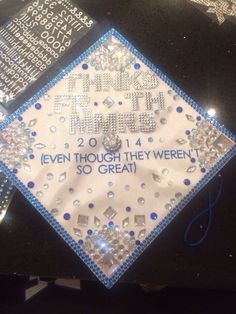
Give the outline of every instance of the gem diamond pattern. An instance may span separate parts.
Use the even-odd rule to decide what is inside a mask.
[[[37,94],[0,125],[1,132],[0,143],[0,167],[17,187],[106,286],[111,287],[142,252],[197,193],[236,153],[235,136],[206,113],[192,100],[187,96],[159,70],[147,60],[115,30],[111,30],[50,82]]]

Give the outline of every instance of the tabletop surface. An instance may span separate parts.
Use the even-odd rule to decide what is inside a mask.
[[[236,93],[236,24],[227,21],[220,26],[188,2],[184,0],[150,0],[146,1],[138,0],[73,0],[98,22],[97,26],[87,35],[65,56],[27,91],[15,101],[14,106],[19,106],[61,69],[109,29],[113,27],[121,33],[144,55],[159,68],[184,91],[205,109],[214,108],[216,112],[216,118],[230,130],[236,134],[236,111],[235,107]],[[236,159],[235,157],[221,170],[221,177],[217,176],[193,199],[177,217],[126,272],[120,281],[145,283],[149,282],[172,286],[200,287],[236,289],[235,265],[236,261],[236,212],[235,208],[236,198],[235,178],[236,174]],[[70,278],[75,277],[83,279],[94,280],[94,275],[25,199],[17,192],[3,222],[0,226],[0,245],[1,249],[0,274],[36,275],[46,277],[61,277]],[[183,240],[184,231],[192,217],[207,206],[208,194],[216,195],[220,179],[223,178],[223,191],[219,201],[213,210],[213,217],[208,236],[202,244],[196,247],[189,247]],[[0,25],[5,22],[30,1],[2,0],[0,4]],[[196,223],[191,232],[190,239],[196,239],[200,237],[208,218],[206,214]]]

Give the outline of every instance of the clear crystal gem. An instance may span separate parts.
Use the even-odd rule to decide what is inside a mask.
[[[55,126],[51,126],[49,129],[51,133],[56,133],[57,129]]]
[[[144,205],[145,203],[145,199],[143,197],[139,197],[138,200],[137,200],[140,205]]]
[[[104,211],[104,215],[109,219],[113,219],[117,214],[116,210],[112,207],[110,206]]]
[[[38,143],[33,146],[38,149],[42,149],[46,147],[46,145],[42,143]]]
[[[110,152],[114,152],[118,151],[121,147],[121,140],[118,135],[112,134],[107,134],[103,139],[103,145],[106,151]]]
[[[107,193],[107,197],[111,199],[112,198],[114,198],[114,192],[110,191]]]
[[[160,183],[161,181],[161,177],[158,175],[154,173],[152,175],[154,181]]]
[[[59,178],[59,182],[64,182],[62,181],[66,180],[67,175],[66,172],[64,172],[60,174]]]
[[[129,217],[128,217],[122,220],[122,227],[124,228],[129,225]]]
[[[83,226],[87,226],[88,225],[89,217],[84,215],[78,215],[78,217],[77,224]]]
[[[108,108],[112,107],[115,103],[115,102],[111,97],[107,97],[103,102],[104,105]]]
[[[83,235],[83,234],[81,230],[77,228],[73,228],[74,234],[79,237],[82,237]]]
[[[139,239],[144,238],[146,234],[146,229],[143,229],[139,231],[138,236]]]
[[[162,174],[166,176],[169,174],[169,170],[165,168],[165,169],[162,170]]]
[[[177,139],[176,142],[180,145],[184,145],[187,141],[185,139],[181,138]]]
[[[38,191],[36,194],[37,197],[39,198],[43,197],[43,192],[42,191]]]
[[[58,214],[59,212],[60,211],[56,208],[54,208],[51,210],[51,214],[54,215]]]
[[[198,168],[195,166],[190,166],[187,170],[188,173],[192,173],[196,171],[195,170]]]
[[[100,219],[95,216],[94,219],[94,225],[97,227],[99,227],[101,222]]]
[[[80,201],[78,200],[74,200],[73,204],[75,207],[79,207],[80,205]]]
[[[187,121],[188,120],[192,122],[195,122],[195,120],[192,115],[186,114]]]
[[[32,127],[36,125],[37,121],[37,119],[33,119],[29,121],[28,126],[28,127]]]
[[[136,226],[144,226],[145,224],[145,215],[135,215],[134,219]]]
[[[52,180],[54,177],[55,176],[51,173],[47,173],[46,177],[47,177],[48,180]]]

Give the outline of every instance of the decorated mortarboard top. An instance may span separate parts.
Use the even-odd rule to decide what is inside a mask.
[[[1,168],[17,187],[106,286],[111,287],[168,224],[199,191],[236,153],[235,136],[206,113],[192,100],[175,85],[158,69],[147,60],[125,39],[113,29],[107,33],[4,122],[1,127]]]

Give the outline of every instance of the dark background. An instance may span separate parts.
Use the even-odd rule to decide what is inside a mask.
[[[64,57],[12,105],[12,109],[20,105],[61,69],[109,29],[113,27],[121,33],[143,54],[156,65],[185,92],[207,110],[215,107],[217,119],[229,129],[236,134],[236,111],[235,107],[236,93],[236,24],[226,21],[221,27],[185,0],[79,0],[75,2],[98,22],[97,26],[87,35]],[[236,260],[236,188],[235,184],[236,170],[235,157],[221,171],[223,179],[223,193],[213,212],[213,219],[208,236],[199,247],[189,247],[183,240],[185,228],[194,215],[206,207],[209,190],[215,195],[220,177],[215,178],[200,192],[142,255],[119,281],[125,283],[156,283],[164,286],[236,290],[236,274],[235,270]],[[3,222],[0,226],[0,246],[1,250],[0,267],[0,275],[33,275],[52,278],[78,278],[92,281],[97,280],[90,271],[55,232],[18,192],[13,201]],[[0,2],[0,23],[2,24],[30,1],[4,0]],[[207,221],[207,216],[195,224],[189,238],[196,241],[202,233],[201,226],[205,226]],[[102,295],[120,293],[123,286],[118,283],[109,293],[100,283],[96,283],[96,291],[103,291]],[[196,313],[209,313],[200,310]],[[221,313],[231,313],[229,310]]]

